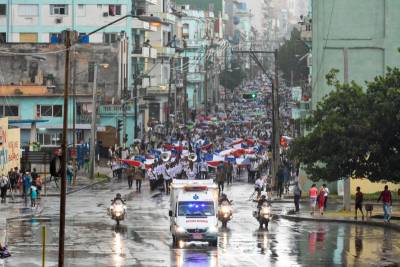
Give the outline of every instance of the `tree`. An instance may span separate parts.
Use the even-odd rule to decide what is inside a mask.
[[[362,87],[353,82],[349,84],[340,84],[335,78],[336,71],[332,71],[327,75],[328,83],[336,88],[318,104],[316,109],[304,122],[311,130],[306,136],[298,138],[292,143],[289,154],[291,158],[302,163],[310,179],[316,181],[322,179],[328,181],[336,181],[347,177],[362,178],[367,178],[372,181],[385,180],[395,182],[400,182],[400,116],[398,110],[400,103],[400,69],[388,69],[387,73],[383,76],[376,77],[374,81],[367,83],[367,91],[363,91]]]
[[[291,76],[293,72],[293,80],[294,84],[300,85],[307,80],[308,74],[309,72],[305,55],[309,52],[309,48],[306,45],[300,38],[300,32],[295,28],[293,28],[290,39],[285,41],[285,43],[279,48],[278,55],[278,62],[279,68],[283,73],[283,78],[287,81],[291,81]]]
[[[232,63],[231,69],[225,69],[220,75],[220,83],[223,87],[231,90],[231,91],[242,83],[243,79],[247,78],[245,73],[240,67],[238,63]]]

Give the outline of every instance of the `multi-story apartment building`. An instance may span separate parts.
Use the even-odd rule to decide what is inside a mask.
[[[141,12],[141,8],[157,4],[154,0],[131,1],[127,0],[107,1],[103,0],[87,1],[82,0],[52,1],[41,0],[15,1],[0,0],[0,42],[19,43],[60,43],[64,41],[61,32],[67,28],[76,31],[79,43],[105,43],[110,44],[117,43],[122,33],[127,37],[128,43],[124,53],[128,56],[121,61],[122,72],[118,83],[118,89],[112,100],[114,105],[120,105],[122,98],[128,99],[135,95],[134,80],[136,74],[143,74],[149,60],[157,59],[157,50],[145,44],[147,32],[157,32],[157,18],[153,17],[144,21],[137,18],[128,17],[87,37],[87,34],[128,14],[134,14],[146,16],[147,12]],[[134,140],[132,134],[128,140]],[[143,71],[137,72],[138,67]],[[81,88],[77,85],[78,93]],[[16,84],[21,81],[12,81]],[[113,110],[119,110],[116,106]],[[125,124],[134,124],[129,122]]]

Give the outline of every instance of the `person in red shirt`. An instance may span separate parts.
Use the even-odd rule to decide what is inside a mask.
[[[388,189],[388,185],[385,185],[384,190],[385,191],[382,191],[377,201],[379,202],[382,198],[383,205],[384,217],[384,222],[389,222],[391,217],[390,212],[390,208],[392,205],[392,197],[391,193]]]
[[[310,205],[311,211],[311,215],[314,215],[316,203],[318,192],[318,188],[317,190],[316,184],[313,184],[309,191]]]

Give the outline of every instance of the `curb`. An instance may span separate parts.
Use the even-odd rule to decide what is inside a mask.
[[[361,225],[374,226],[378,226],[384,228],[389,228],[400,232],[400,225],[396,224],[379,222],[375,221],[357,221],[345,219],[324,218],[316,218],[318,217],[313,218],[307,217],[303,217],[288,215],[276,215],[280,218],[281,218],[294,221],[315,221],[333,223],[344,223]]]
[[[81,191],[88,188],[104,182],[109,182],[107,181],[99,181],[92,183],[79,188],[74,189],[66,192],[66,196],[67,195]],[[60,196],[60,193],[52,193],[45,195],[45,197],[56,197]]]

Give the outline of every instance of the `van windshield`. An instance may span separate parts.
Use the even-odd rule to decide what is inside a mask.
[[[214,216],[214,204],[212,201],[208,202],[200,202],[182,201],[184,202],[179,202],[178,207],[178,216],[200,217],[210,216]]]

